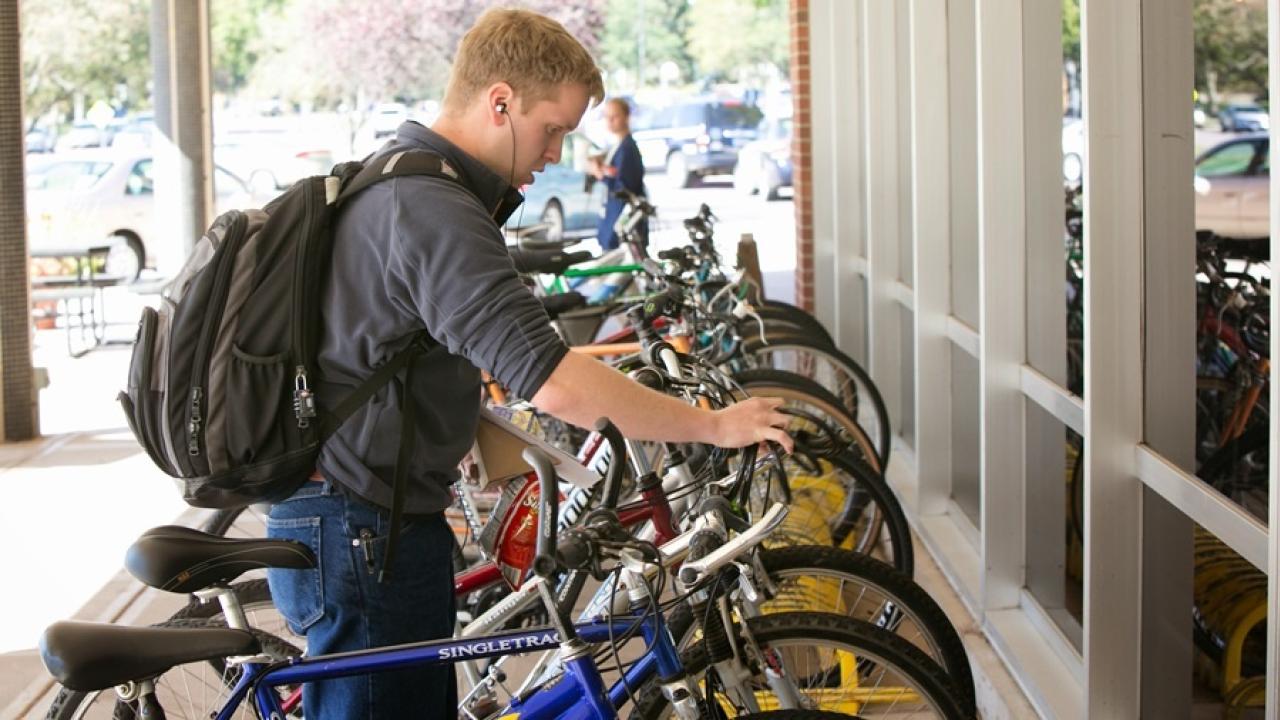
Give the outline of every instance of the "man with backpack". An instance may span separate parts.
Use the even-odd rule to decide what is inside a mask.
[[[271,509],[268,535],[303,541],[317,553],[318,569],[270,571],[272,597],[295,631],[306,633],[308,653],[314,655],[448,637],[454,632],[452,533],[443,516],[459,462],[472,446],[478,422],[481,368],[543,411],[583,427],[606,415],[630,438],[739,447],[770,440],[791,448],[776,401],[755,399],[712,413],[640,386],[597,360],[570,351],[554,332],[538,300],[520,283],[499,229],[523,199],[515,188],[533,181],[533,172],[558,160],[564,135],[576,127],[586,107],[603,96],[600,74],[588,52],[556,22],[524,10],[495,10],[485,13],[461,41],[439,119],[431,129],[408,121],[371,163],[390,173],[400,162],[424,162],[432,170],[373,183],[345,204],[336,218],[330,269],[321,297],[322,323],[314,393],[321,407],[334,407],[383,367],[397,372],[337,428],[324,444],[313,479]],[[456,717],[457,700],[452,668],[435,667],[332,680],[304,688],[306,715],[322,718]]]

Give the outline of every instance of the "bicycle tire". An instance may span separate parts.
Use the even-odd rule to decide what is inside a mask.
[[[825,326],[812,314],[797,306],[783,301],[768,299],[761,300],[756,292],[746,299],[755,306],[755,310],[766,320],[773,318],[787,323],[800,329],[827,344],[834,346],[834,340]],[[709,300],[728,283],[722,280],[708,280],[700,283],[697,288],[704,300]],[[727,310],[728,305],[714,309]],[[749,319],[743,321],[749,323]]]
[[[838,398],[863,428],[869,428],[875,432],[874,442],[880,467],[887,467],[891,452],[892,436],[891,421],[882,396],[868,373],[851,358],[833,345],[820,343],[801,335],[783,333],[771,334],[766,329],[766,335],[763,340],[757,335],[744,335],[742,350],[743,358],[756,366],[782,353],[793,353],[797,359],[795,365],[799,367],[818,362],[824,363],[830,373],[815,373],[823,376],[825,382],[818,383]]]
[[[854,444],[860,457],[876,472],[881,472],[885,466],[881,461],[877,446],[845,405],[825,387],[810,378],[788,371],[769,368],[751,368],[738,370],[732,374],[733,379],[751,394],[801,401],[811,410],[818,411],[847,434],[850,442]]]
[[[156,678],[158,699],[170,718],[193,717],[206,718],[214,716],[207,711],[219,709],[238,678],[237,668],[229,673],[222,663],[211,661],[200,661],[171,667]],[[120,699],[111,688],[93,692],[83,692],[60,688],[49,709],[45,720],[82,720],[86,718],[110,717],[114,720],[129,720],[140,717],[136,709]],[[261,644],[265,654],[282,659],[299,655],[302,651],[281,639],[263,631],[253,629]],[[226,626],[209,619],[193,617],[167,620],[153,627],[197,628]],[[198,678],[215,677],[217,681],[201,681],[194,684],[205,691],[213,690],[209,695],[200,699],[198,711],[196,699],[188,696],[193,686],[188,676]],[[187,703],[173,702],[182,696],[182,688],[188,691]],[[174,681],[174,672],[184,672],[182,682]],[[186,709],[192,709],[192,715],[174,714]]]
[[[865,435],[830,393],[811,380],[778,370],[745,370],[738,379],[751,395],[784,398],[789,402],[805,406],[805,410],[816,411],[861,442],[851,441],[846,450],[822,456],[818,464],[823,477],[834,475],[841,479],[842,496],[822,498],[822,512],[794,512],[774,537],[774,542],[805,544],[829,541],[815,538],[809,531],[828,523],[831,544],[845,544],[853,550],[870,553],[878,551],[896,568],[909,574],[914,573],[914,552],[910,539],[910,527],[897,497],[872,464],[878,460]],[[785,463],[792,471],[800,471],[791,481],[794,490],[799,478],[810,477],[797,455],[786,458]],[[753,498],[760,505],[754,509],[762,512],[769,501],[787,499],[756,494]],[[809,491],[823,495],[821,483],[809,487]],[[826,510],[835,502],[842,509],[834,515]],[[883,546],[883,527],[889,530],[887,548]],[[795,502],[791,502],[792,510],[800,509]]]
[[[796,332],[817,342],[834,347],[835,341],[825,327],[816,318],[793,306],[771,302],[767,302],[763,305],[754,307],[755,311],[768,326],[775,324],[780,327],[792,328]],[[758,332],[758,327],[754,320],[749,316],[739,321],[738,328],[741,335],[745,338],[753,332]]]
[[[849,547],[869,554],[879,547],[882,557],[902,572],[912,575],[914,571],[914,553],[909,524],[899,501],[873,463],[878,460],[868,439],[830,393],[813,381],[784,371],[757,369],[742,372],[734,378],[752,395],[782,397],[820,411],[851,436],[858,439],[845,452],[822,459],[841,477],[844,490],[843,506],[838,513],[823,515],[830,523],[833,544],[842,545],[848,539],[858,541]],[[813,544],[813,537],[801,532],[792,544]],[[787,522],[794,527],[808,518],[796,516]],[[774,537],[788,539],[787,524]],[[887,545],[881,544],[882,528],[888,530]],[[788,465],[799,462],[792,457],[787,460]],[[865,528],[865,533],[853,533],[859,527]],[[760,510],[768,499],[760,496],[761,505]]]
[[[250,627],[280,638],[297,647],[305,647],[305,637],[293,633],[274,604],[267,580],[263,578],[256,578],[232,584],[230,588],[234,591]],[[193,599],[190,603],[171,616],[170,620],[202,619],[225,625],[225,619],[220,605],[216,602],[203,602]]]
[[[967,700],[971,709],[975,707],[976,696],[970,662],[961,637],[945,613],[932,596],[906,574],[880,560],[839,548],[812,545],[808,546],[788,546],[763,549],[758,557],[778,591],[762,608],[767,613],[779,611],[788,592],[786,581],[830,577],[847,578],[861,589],[851,608],[842,586],[838,597],[845,610],[835,614],[844,614],[892,630],[914,644],[942,666],[951,677],[956,688]],[[668,624],[676,638],[676,622],[674,613]],[[874,593],[870,603],[863,605],[868,591]],[[815,608],[828,612],[836,612],[838,608]],[[892,603],[892,609],[885,607],[882,603]]]
[[[800,682],[801,690],[820,691],[804,697],[811,703],[829,701],[833,689],[857,693],[856,683],[862,682],[862,675],[880,671],[903,683],[879,691],[894,699],[890,704],[890,712],[914,694],[928,710],[925,717],[940,717],[949,720],[968,720],[975,717],[943,668],[909,642],[889,631],[849,617],[817,612],[787,612],[747,619],[745,636],[755,641],[750,649],[758,657],[768,657],[771,668],[775,659],[781,659],[787,675]],[[856,658],[858,679],[853,688],[831,685],[831,670],[824,668],[822,674],[796,672],[801,656],[811,656],[825,646],[832,651]],[[634,717],[656,720],[666,718],[671,706],[657,685],[652,679],[638,693]],[[700,675],[708,668],[704,647],[696,644],[681,652],[682,663],[691,675]],[[771,697],[758,663],[754,663],[756,695],[763,698]],[[867,711],[875,709],[870,701],[851,711],[869,720],[878,716]],[[838,660],[843,675],[847,667],[847,661]],[[816,679],[822,681],[805,688],[805,681]],[[908,682],[913,691],[904,689]]]

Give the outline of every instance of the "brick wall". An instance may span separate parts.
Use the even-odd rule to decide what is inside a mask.
[[[794,198],[794,207],[796,222],[796,304],[812,312],[814,305],[814,272],[812,184],[812,169],[810,87],[809,0],[791,0],[789,11],[790,17],[791,79],[794,108],[792,151]]]

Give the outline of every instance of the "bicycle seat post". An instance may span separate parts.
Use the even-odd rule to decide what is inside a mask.
[[[221,607],[228,628],[235,629],[251,629],[238,598],[233,589],[228,586],[219,584],[204,589],[198,590],[193,593],[202,603],[217,601]]]

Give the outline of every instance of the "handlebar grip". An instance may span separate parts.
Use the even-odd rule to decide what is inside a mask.
[[[681,248],[670,248],[658,252],[659,259],[670,261],[679,261],[685,259],[685,251]]]
[[[612,510],[616,508],[622,482],[622,476],[626,466],[627,458],[627,451],[624,438],[614,424],[606,417],[601,417],[595,422],[594,429],[608,441],[611,453],[610,463],[606,475],[602,503],[601,507]]]
[[[594,539],[590,533],[580,528],[570,528],[559,539],[559,544],[557,550],[557,560],[568,570],[580,570],[589,567],[592,555],[592,543]]]
[[[545,578],[554,577],[557,568],[556,555],[556,539],[558,519],[559,488],[553,462],[545,453],[535,447],[527,447],[522,454],[523,459],[533,467],[539,479],[540,497],[540,504],[536,553],[533,563],[533,570],[536,575]]]

